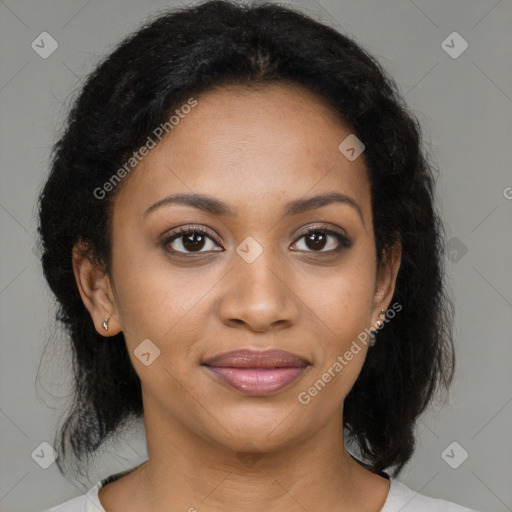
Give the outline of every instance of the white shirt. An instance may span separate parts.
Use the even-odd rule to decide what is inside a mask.
[[[405,485],[390,477],[390,489],[385,503],[380,512],[478,512],[473,509],[466,508],[445,500],[432,498],[417,493]],[[105,480],[101,480],[85,494],[65,502],[60,505],[42,512],[106,512],[99,500],[98,492]]]

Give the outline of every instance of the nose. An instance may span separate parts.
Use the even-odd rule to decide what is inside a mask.
[[[225,278],[225,285],[218,309],[218,313],[223,323],[231,327],[243,327],[251,331],[258,332],[281,329],[293,325],[297,320],[300,310],[300,301],[293,289],[293,280],[288,272],[277,266],[264,252],[253,263],[248,263],[237,256],[232,269]]]

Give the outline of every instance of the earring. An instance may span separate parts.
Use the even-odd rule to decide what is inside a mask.
[[[380,320],[378,320],[377,323],[379,327],[384,323]],[[381,309],[380,314],[379,312],[379,316],[383,314],[385,315],[385,310]]]
[[[108,320],[104,320],[102,324],[103,329],[106,331],[108,331]]]
[[[375,330],[371,330],[369,343],[369,347],[371,347],[375,346],[376,342],[376,339]],[[381,326],[383,323],[381,320],[377,321],[378,327],[382,327]],[[385,314],[385,310],[381,309],[380,314],[380,315]]]

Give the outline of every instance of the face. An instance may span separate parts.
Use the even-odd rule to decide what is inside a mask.
[[[123,330],[132,363],[142,382],[145,416],[170,420],[208,440],[237,450],[250,442],[265,451],[305,439],[341,412],[343,401],[359,374],[368,349],[365,343],[339,371],[332,369],[362,332],[377,323],[379,311],[390,306],[398,265],[377,269],[371,207],[370,187],[363,155],[350,162],[337,147],[351,132],[322,100],[298,86],[272,85],[257,91],[228,86],[197,98],[197,104],[133,170],[114,199],[112,252],[113,258],[106,299],[84,298],[100,333],[102,320],[110,316],[108,336]],[[216,355],[240,349],[266,350],[271,348],[287,351],[308,362],[285,386],[266,394],[234,388],[202,364]],[[176,193],[206,196],[216,202],[210,204],[196,200],[194,205],[169,200]],[[316,392],[307,392],[327,371],[332,377]],[[341,200],[304,202],[311,198],[328,194]],[[283,378],[281,368],[269,380]],[[195,234],[181,232],[195,227]],[[150,354],[140,359],[140,351]]]

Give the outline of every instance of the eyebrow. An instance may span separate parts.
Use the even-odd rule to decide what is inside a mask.
[[[231,209],[227,204],[219,200],[209,196],[201,194],[192,193],[190,194],[180,194],[170,195],[158,201],[145,210],[144,217],[161,207],[173,204],[180,204],[196,208],[211,214],[235,216],[236,210]],[[284,216],[297,215],[301,213],[326,206],[333,203],[340,203],[349,205],[356,210],[364,224],[363,216],[359,204],[352,198],[343,194],[332,192],[307,198],[299,199],[287,203],[284,208]]]

